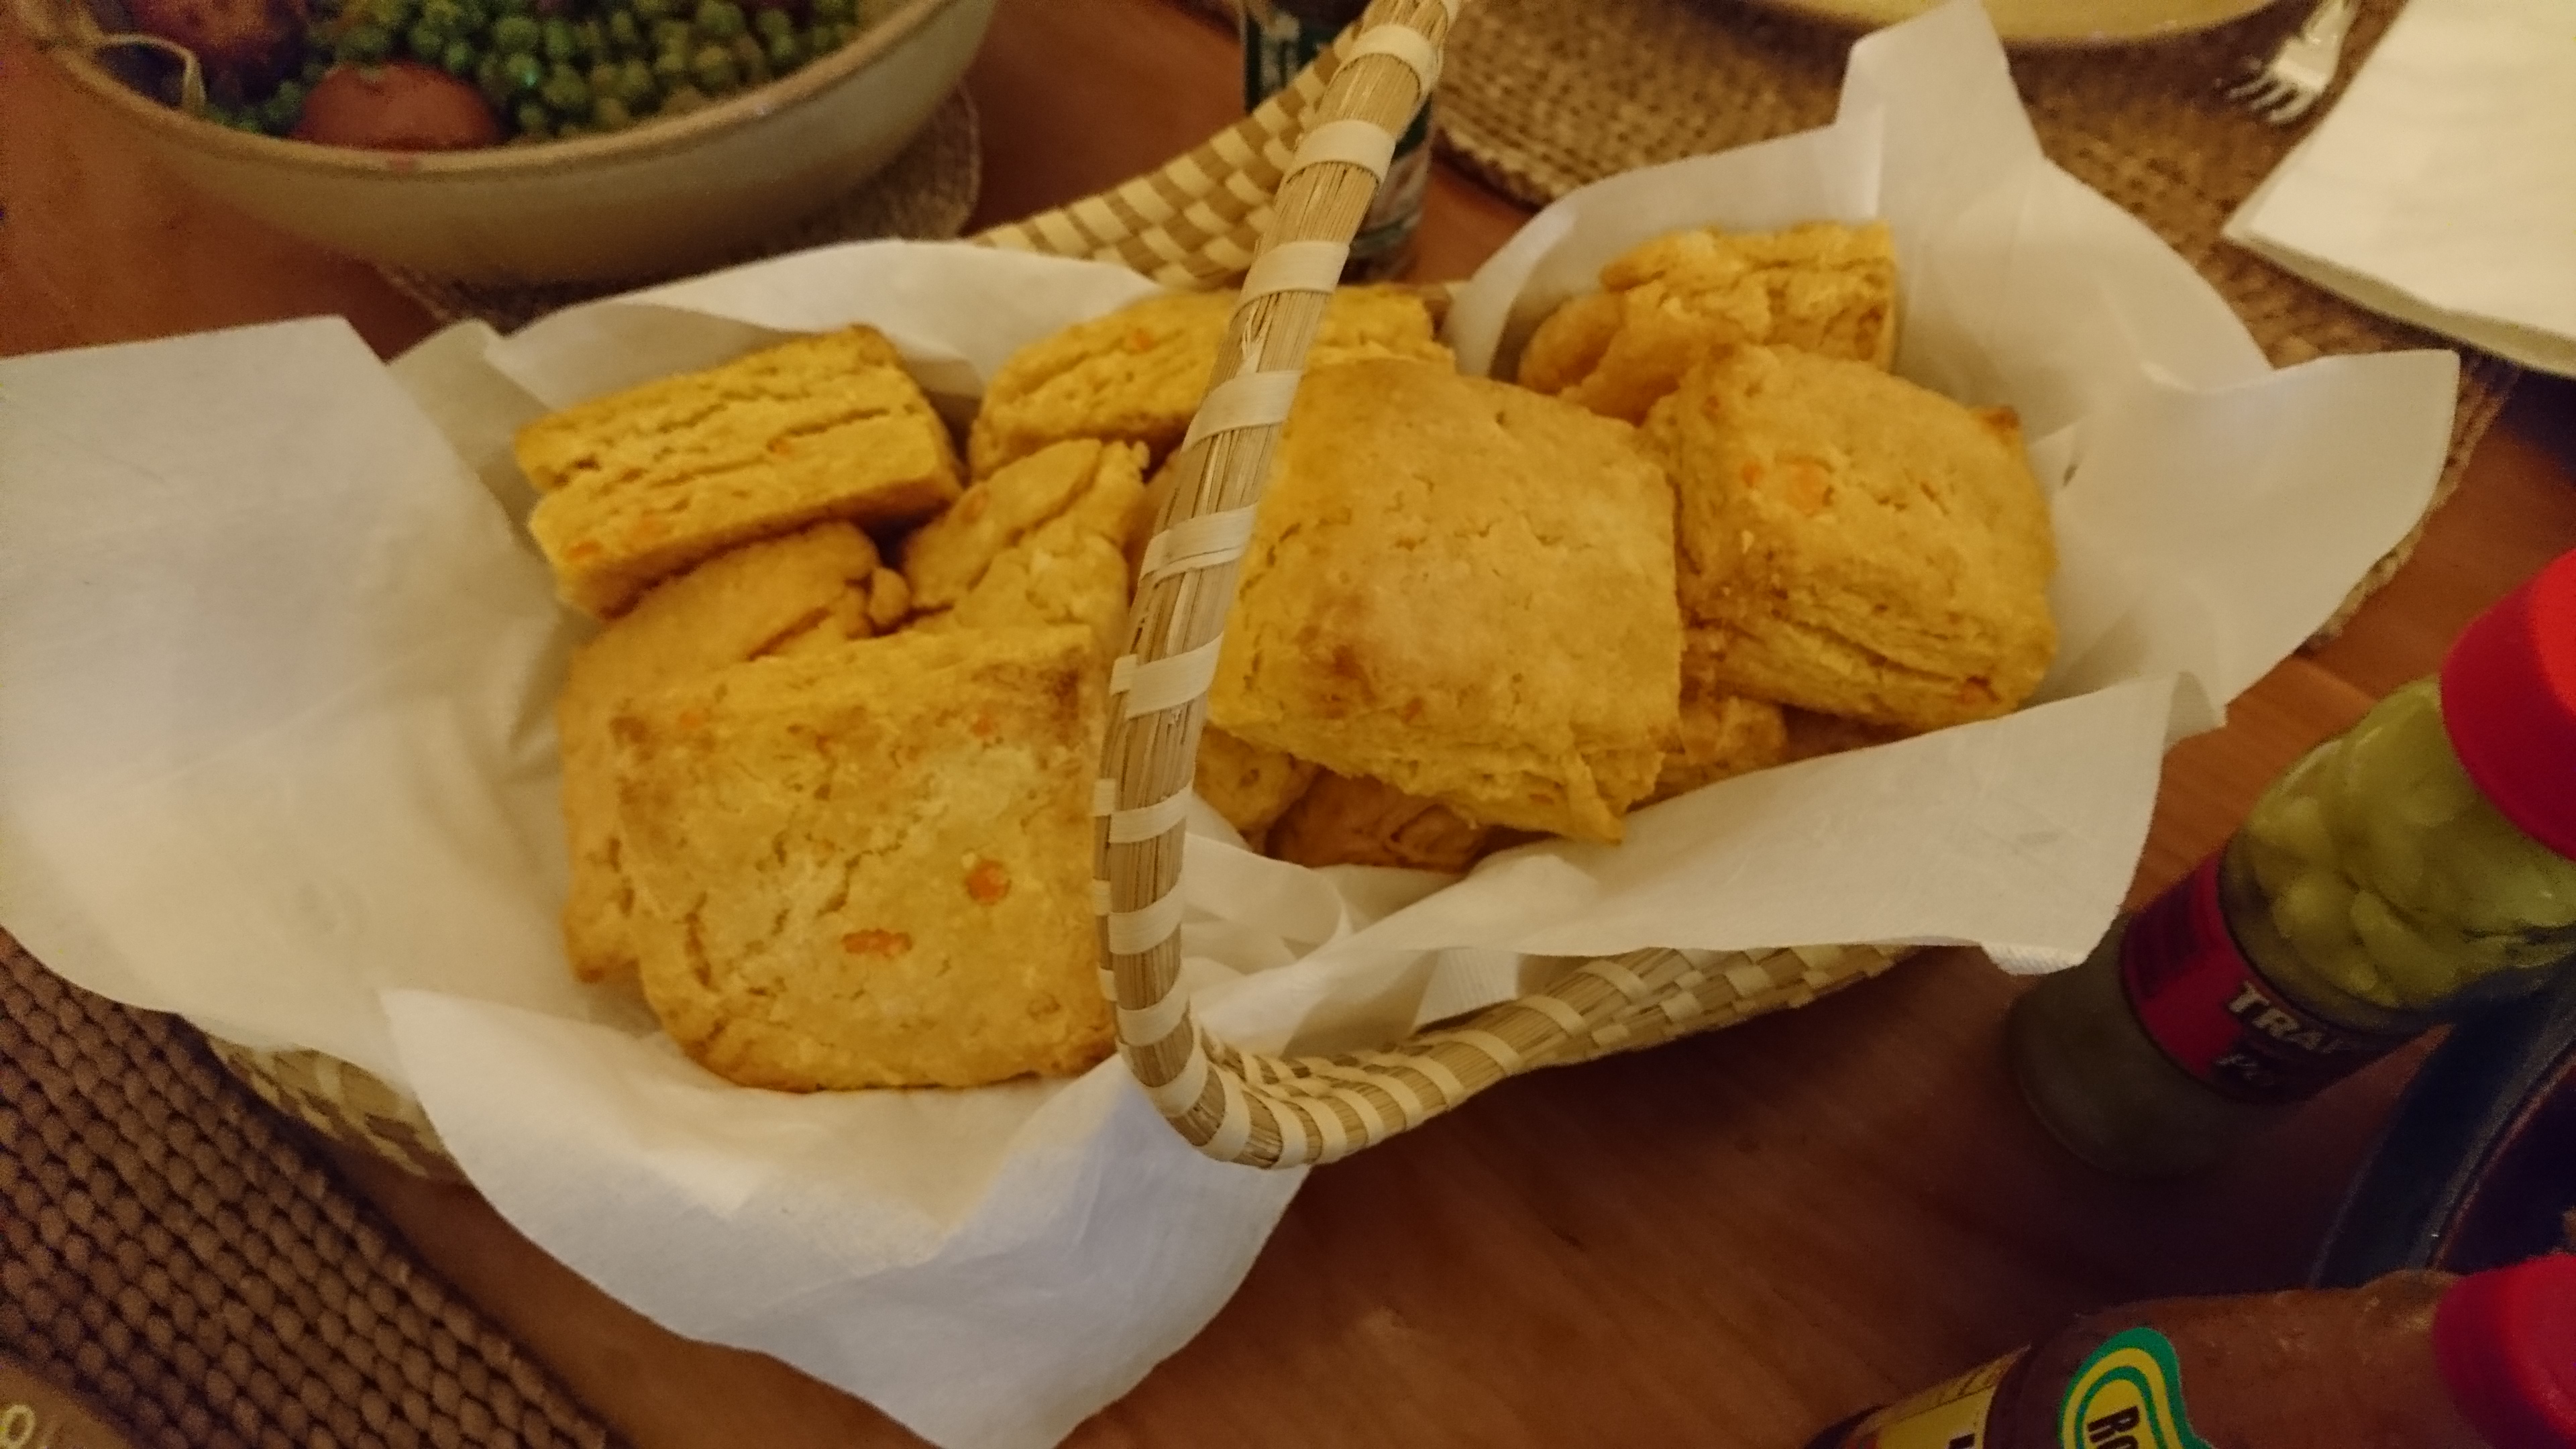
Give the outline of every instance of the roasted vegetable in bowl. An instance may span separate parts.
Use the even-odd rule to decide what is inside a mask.
[[[654,118],[688,113],[728,94],[762,85],[840,47],[894,7],[894,0],[772,0],[747,6],[734,0],[310,0],[217,0],[134,0],[135,26],[194,52],[205,71],[205,115],[237,129],[327,144],[394,150],[447,150],[615,132]]]

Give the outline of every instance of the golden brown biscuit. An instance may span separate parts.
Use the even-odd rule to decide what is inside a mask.
[[[1129,544],[1145,527],[1144,449],[1139,445],[1076,440],[1051,446],[975,484],[957,507],[917,532],[905,547],[904,562],[915,608],[933,611],[916,626],[930,630],[1080,623],[1094,630],[1104,657],[1116,653],[1122,641],[1132,581]]]
[[[1203,730],[1194,768],[1194,789],[1258,851],[1270,826],[1305,792],[1318,775],[1317,767],[1280,751],[1261,747],[1211,726]]]
[[[1785,348],[1740,347],[1701,365],[1652,414],[1646,437],[1666,462],[1678,494],[1679,591],[1691,648],[1721,689],[1916,732],[2010,711],[2040,683],[2055,646],[2046,593],[2055,562],[2048,505],[2029,469],[2010,413],[1972,410],[1866,365]]]
[[[1265,851],[1276,858],[1311,867],[1347,864],[1464,872],[1480,857],[1521,837],[1499,826],[1473,824],[1440,803],[1410,795],[1374,779],[1348,777],[1325,772],[1270,828]]]
[[[1055,441],[1082,437],[1144,443],[1157,462],[1179,444],[1209,384],[1235,299],[1232,293],[1182,293],[1151,298],[1048,337],[1015,353],[993,376],[969,435],[969,459],[979,479]],[[1334,293],[1306,363],[1310,369],[1363,358],[1404,357],[1455,365],[1451,353],[1437,341],[1431,312],[1420,292],[1391,285],[1344,288]]]
[[[1792,708],[1784,708],[1785,738],[1783,764],[1888,743],[1906,737],[1903,730]]]
[[[1077,1074],[1105,1056],[1114,1042],[1111,1013],[1099,990],[1092,906],[1091,777],[1104,714],[1097,660],[1088,630],[1067,628],[901,633],[823,654],[760,660],[689,680],[632,703],[614,722],[620,810],[642,905],[634,918],[645,995],[671,1037],[702,1065],[739,1084],[795,1091],[900,1086],[976,1086],[1026,1074]]]
[[[946,429],[882,335],[864,327],[785,343],[706,371],[667,378],[578,405],[529,425],[517,438],[517,460],[542,495],[528,526],[554,570],[559,597],[600,619],[622,612],[647,585],[729,548],[831,518],[872,526],[905,524],[933,513],[959,493],[958,468]]]
[[[1782,763],[1788,758],[1787,730],[1781,707],[1771,702],[1728,693],[1694,679],[1686,656],[1677,745],[1665,758],[1650,801],[1660,801],[1735,776]]]
[[[1448,805],[1467,820],[1602,840],[1618,839],[1622,813],[1650,790],[1677,722],[1680,642],[1674,599],[1671,490],[1627,426],[1514,387],[1417,361],[1371,361],[1321,369],[1308,375],[1284,430],[1211,689],[1210,721],[1254,743]]]
[[[562,920],[567,955],[577,978],[594,982],[625,976],[635,967],[628,925],[634,890],[623,866],[608,745],[609,721],[628,700],[676,681],[765,655],[839,646],[889,627],[871,606],[890,580],[899,594],[900,578],[882,567],[868,536],[846,523],[829,523],[723,554],[655,587],[630,611],[576,652],[555,708],[572,876]]]
[[[1772,233],[1730,234],[1712,228],[1672,233],[1647,242],[1603,268],[1602,291],[1571,299],[1549,316],[1531,337],[1519,364],[1520,383],[1635,424],[1697,362],[1720,348],[1742,343],[1788,346],[1888,367],[1896,338],[1896,270],[1892,243],[1884,224],[1811,223]]]

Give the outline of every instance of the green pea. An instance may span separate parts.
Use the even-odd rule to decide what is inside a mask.
[[[709,96],[690,85],[680,85],[665,92],[659,114],[667,116],[685,115],[700,109],[711,103]]]
[[[480,38],[489,30],[495,18],[495,12],[488,0],[455,0],[458,16],[454,31],[457,35],[468,38]]]
[[[337,44],[338,58],[344,62],[360,64],[374,64],[385,60],[391,53],[393,42],[391,34],[381,26],[370,22],[356,25],[341,32]]]
[[[629,0],[630,7],[640,22],[649,26],[653,23],[674,17],[677,13],[676,0]]]
[[[491,34],[494,47],[506,53],[534,53],[542,43],[542,30],[536,21],[526,16],[513,14],[503,17],[493,25]]]
[[[621,130],[632,124],[633,117],[625,103],[613,95],[597,95],[593,102],[590,121],[595,130],[606,132]]]
[[[755,11],[752,16],[753,30],[764,39],[783,33],[793,33],[793,18],[782,9],[773,7],[763,7]]]
[[[696,42],[695,32],[687,22],[673,19],[655,21],[652,29],[654,49],[660,53],[679,52],[685,53],[694,49]]]
[[[810,13],[813,20],[817,24],[846,22],[855,18],[855,10],[852,0],[811,0]]]
[[[546,81],[548,73],[544,63],[531,54],[519,53],[505,57],[502,68],[505,84],[512,95],[527,96],[539,90]]]
[[[259,118],[264,128],[273,134],[284,135],[293,129],[299,119],[305,98],[303,87],[297,82],[290,81],[281,85],[278,91],[259,108]]]
[[[328,57],[312,57],[305,61],[300,72],[300,79],[308,86],[318,84],[328,72],[332,63]]]
[[[653,67],[642,59],[629,59],[620,66],[612,92],[630,111],[641,112],[656,98],[659,87]]]
[[[515,109],[514,115],[522,134],[539,138],[551,136],[553,122],[551,116],[543,104],[536,100],[522,101]]]
[[[448,43],[441,55],[439,63],[443,69],[453,76],[465,79],[477,66],[477,52],[470,42],[463,40],[455,40]]]
[[[621,10],[611,14],[607,26],[608,41],[623,54],[633,54],[646,48],[641,26],[634,14]]]
[[[406,45],[414,57],[425,62],[435,63],[444,55],[445,41],[440,31],[424,23],[415,23],[406,34]]]
[[[773,77],[764,48],[759,41],[747,34],[735,38],[727,48],[733,57],[746,88],[766,84]]]
[[[691,59],[691,75],[701,89],[711,94],[723,94],[739,87],[741,79],[737,63],[729,50],[719,45],[709,45],[699,50]]]
[[[586,115],[591,107],[592,97],[589,85],[580,74],[567,65],[559,65],[554,68],[539,92],[540,97],[553,112],[565,116]]]
[[[578,45],[573,25],[559,17],[546,19],[542,27],[542,55],[552,64],[567,64],[578,58]]]
[[[731,0],[700,0],[694,15],[695,30],[709,41],[727,41],[745,32],[745,22],[742,9]]]
[[[399,34],[408,28],[416,16],[416,0],[371,0],[367,10],[373,20],[391,34]]]
[[[766,45],[766,54],[769,65],[775,74],[784,75],[792,72],[801,66],[806,58],[803,44],[792,30],[770,37]]]
[[[650,71],[658,86],[665,89],[685,86],[691,83],[690,58],[686,53],[678,51],[664,51],[655,58],[650,67]]]

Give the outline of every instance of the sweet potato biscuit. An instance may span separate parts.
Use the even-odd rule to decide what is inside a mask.
[[[1080,436],[1145,444],[1157,462],[1179,444],[1209,384],[1235,297],[1230,293],[1186,293],[1151,298],[1043,339],[1015,353],[992,378],[969,436],[969,460],[980,478],[1053,442]],[[1452,354],[1436,340],[1432,314],[1422,295],[1399,286],[1342,288],[1331,300],[1308,359],[1309,369],[1365,358],[1401,357],[1453,364]]]
[[[2002,714],[2039,684],[2055,647],[2046,594],[2055,559],[2048,505],[2030,471],[2010,412],[1971,409],[1866,365],[1785,348],[1743,347],[1700,365],[1652,414],[1646,438],[1665,461],[1678,494],[1679,591],[1691,651],[1722,689],[1913,732]]]
[[[1347,777],[1327,772],[1318,776],[1311,787],[1272,826],[1265,849],[1276,858],[1311,867],[1347,864],[1462,872],[1487,853],[1520,836],[1498,826],[1473,824],[1439,802],[1412,796],[1374,779]]]
[[[1677,743],[1666,757],[1650,799],[1657,802],[1728,778],[1782,763],[1789,755],[1785,714],[1778,704],[1730,693],[1693,678],[1686,652]]]
[[[1731,234],[1707,228],[1657,237],[1611,263],[1601,272],[1603,291],[1568,300],[1543,322],[1524,349],[1518,372],[1522,384],[1631,423],[1642,422],[1655,401],[1672,390],[1693,364],[1720,348],[1742,343],[1788,346],[1888,367],[1896,339],[1896,266],[1890,237],[1884,224],[1810,223],[1774,233]]]
[[[633,703],[614,722],[619,802],[642,903],[635,920],[645,994],[670,1036],[701,1064],[736,1083],[786,1090],[981,1085],[1028,1073],[1077,1074],[1111,1050],[1112,1018],[1099,989],[1091,903],[1091,774],[1103,720],[1103,689],[1089,631],[1066,628],[899,633],[820,654],[754,661],[673,686]]]
[[[957,506],[916,533],[905,547],[904,562],[915,608],[930,612],[916,627],[933,630],[1079,623],[1094,630],[1104,657],[1115,653],[1122,640],[1132,582],[1130,547],[1147,522],[1142,446],[1076,439],[1051,446],[975,484]]]
[[[1281,751],[1260,747],[1209,725],[1203,730],[1194,768],[1194,790],[1227,821],[1256,849],[1263,849],[1267,829],[1314,783],[1318,768]]]
[[[587,402],[529,425],[517,438],[517,460],[542,495],[529,526],[554,571],[559,597],[594,617],[614,617],[650,583],[731,547],[832,518],[872,527],[908,523],[927,516],[959,495],[958,468],[946,429],[883,337],[867,327],[785,343],[706,371],[668,378]]]
[[[1471,822],[1615,841],[1623,812],[1650,790],[1677,722],[1680,642],[1674,598],[1671,489],[1628,427],[1546,397],[1425,362],[1382,360],[1326,368],[1308,375],[1284,432],[1215,674],[1209,717],[1220,729],[1348,776],[1365,776],[1446,805]]]
[[[901,616],[880,606],[904,592],[900,576],[882,568],[870,539],[849,523],[828,523],[723,554],[650,590],[629,613],[611,624],[574,655],[555,712],[563,771],[562,798],[570,850],[570,889],[562,920],[567,955],[576,976],[590,982],[622,977],[635,967],[628,926],[634,889],[623,867],[608,736],[610,719],[628,700],[671,683],[764,655],[838,646],[885,631]]]

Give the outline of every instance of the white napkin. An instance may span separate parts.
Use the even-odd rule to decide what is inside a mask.
[[[2229,220],[2224,235],[2320,286],[2379,312],[2440,332],[2535,369],[2576,377],[2576,0],[2411,0],[2330,113]]]

